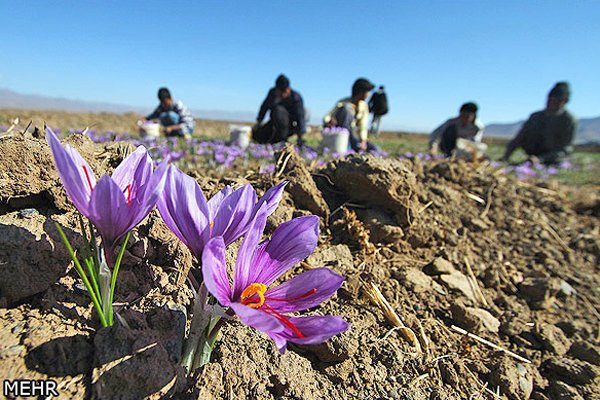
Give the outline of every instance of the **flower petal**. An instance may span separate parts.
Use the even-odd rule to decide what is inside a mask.
[[[96,185],[96,180],[93,172],[86,161],[81,157],[77,151],[68,145],[64,148],[61,144],[58,138],[50,128],[47,128],[46,139],[53,153],[55,164],[64,187],[67,194],[75,206],[84,216],[89,217],[90,213],[89,209],[89,205],[92,189]]]
[[[202,233],[209,226],[208,213],[208,207],[204,195],[197,182],[171,164],[168,168],[163,194],[159,199],[157,205],[161,216],[168,227],[192,252],[198,258],[200,258],[205,242]]]
[[[110,252],[114,247],[118,239],[122,237],[127,231],[130,220],[130,215],[126,200],[121,190],[112,179],[105,174],[96,185],[92,194],[90,204],[90,208],[91,212],[90,219],[98,229],[103,239],[103,244],[106,250]]]
[[[229,185],[217,193],[207,201],[209,212],[209,217],[210,221],[214,221],[218,210],[222,202],[225,198],[233,193],[233,189]]]
[[[267,217],[265,213],[260,213],[252,220],[238,251],[238,255],[236,260],[233,289],[233,300],[239,299],[242,292],[250,283],[262,283],[253,280],[257,273],[260,266],[254,264],[254,255],[268,243],[265,242],[259,246],[259,241],[263,233],[266,223]],[[261,207],[267,207],[264,203]]]
[[[281,345],[284,341],[288,341],[300,344],[316,344],[321,343],[338,334],[345,331],[349,328],[349,324],[341,317],[337,316],[308,316],[306,317],[288,317],[288,319],[305,337],[301,338],[291,329],[287,325],[282,332],[268,332],[269,336],[275,341],[280,352],[284,353],[286,348],[285,344]]]
[[[135,217],[131,220],[133,224],[132,228],[144,219],[156,205],[163,192],[166,180],[166,175],[168,167],[168,163],[163,160],[157,167],[151,175],[143,185],[139,187],[137,193],[134,193],[132,201],[130,205],[131,212],[135,213]],[[152,162],[150,158],[150,166]],[[136,190],[134,185],[134,191]]]
[[[222,237],[216,237],[209,241],[204,248],[202,255],[202,272],[205,286],[208,290],[219,302],[222,306],[226,307],[230,305],[231,299],[231,289],[227,274],[226,256],[225,249],[225,244]]]
[[[285,327],[283,324],[274,317],[259,309],[255,309],[239,303],[231,303],[230,306],[243,323],[268,334],[272,333],[283,332]]]
[[[304,259],[314,251],[318,242],[319,228],[319,217],[312,215],[293,219],[278,226],[274,232],[270,241],[261,250],[256,252],[252,262],[254,266],[254,273],[250,283],[262,283],[269,286],[278,278],[290,268]]]
[[[269,290],[264,294],[265,298],[283,299],[294,299],[302,296],[314,289],[317,291],[305,297],[296,300],[278,301],[267,299],[266,303],[276,311],[280,313],[286,313],[304,310],[318,305],[331,297],[339,288],[342,284],[345,278],[327,268],[315,268],[296,276],[280,285]]]
[[[259,200],[255,207],[254,206],[253,214],[255,217],[259,210],[262,212],[266,213],[267,216],[273,213],[278,206],[283,194],[284,189],[288,182],[289,181],[284,181],[279,184],[270,188]],[[266,203],[266,208],[261,206]]]
[[[112,173],[111,177],[120,188],[124,192],[129,184],[131,185],[130,189],[132,194],[137,192],[137,187],[133,187],[136,185],[144,185],[152,173],[152,161],[144,146],[139,146],[134,152],[124,159]]]
[[[222,201],[216,214],[211,234],[211,237],[219,236],[223,236],[226,245],[230,244],[244,235],[249,226],[253,212],[253,207],[256,201],[256,192],[249,183],[243,187],[233,192]]]

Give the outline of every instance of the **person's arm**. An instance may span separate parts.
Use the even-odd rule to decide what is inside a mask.
[[[305,111],[302,98],[300,94],[295,93],[295,100],[294,105],[297,118],[297,130],[298,140],[301,140],[302,135],[304,134],[306,130]]]
[[[441,137],[442,134],[447,128],[451,122],[451,120],[448,120],[445,122],[430,133],[428,148],[431,150]]]
[[[507,146],[504,154],[500,160],[503,161],[508,161],[511,155],[517,148],[521,147],[522,143],[528,132],[531,128],[532,122],[532,115],[523,125],[520,129],[517,135],[509,142]]]
[[[476,120],[475,119],[474,124],[477,130],[472,140],[475,142],[481,142],[483,136],[484,126],[480,121]]]
[[[195,126],[195,122],[189,110],[180,100],[175,103],[175,111],[179,114],[181,121],[178,128],[174,129],[181,129],[185,131],[185,133],[190,134],[193,132]]]
[[[368,135],[368,117],[369,113],[368,106],[365,101],[359,101],[358,107],[358,111],[356,115],[355,125],[358,130],[358,132],[361,142],[361,148],[365,151],[367,147]]]
[[[337,122],[334,117],[335,114],[337,110],[341,105],[341,101],[336,103],[334,107],[324,116],[323,121],[323,126],[329,127],[336,126]]]
[[[155,109],[152,113],[145,117],[146,120],[150,120],[159,118],[160,114],[160,106],[159,106],[155,108]]]
[[[260,109],[256,120],[259,125],[263,120],[265,116],[267,111],[272,107],[274,101],[275,93],[275,89],[270,89],[260,108]]]

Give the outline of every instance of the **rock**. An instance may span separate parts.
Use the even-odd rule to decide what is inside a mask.
[[[499,386],[501,391],[511,400],[529,399],[533,389],[533,376],[524,365],[515,362],[509,357],[502,355],[498,359],[493,365],[489,379],[490,387],[494,387]]]
[[[353,264],[353,257],[351,252],[347,245],[343,244],[334,245],[320,246],[306,259],[307,263],[313,267],[327,267],[339,271],[346,269]]]
[[[394,272],[394,278],[395,278],[406,286],[415,293],[419,293],[427,291],[432,290],[433,286],[439,284],[430,277],[417,268],[407,268]]]
[[[358,347],[358,342],[350,338],[348,333],[341,333],[343,334],[337,335],[322,343],[313,345],[305,345],[297,344],[291,345],[301,352],[307,352],[315,356],[320,361],[326,363],[337,363],[348,359],[354,355]]]
[[[541,323],[538,327],[536,335],[546,350],[550,351],[557,355],[561,356],[567,353],[571,344],[561,329],[553,325],[549,324]]]
[[[550,396],[550,400],[583,400],[583,397],[579,395],[576,389],[563,382],[558,381],[554,381],[550,383],[550,388],[549,392]]]
[[[365,227],[370,231],[371,237],[371,241],[375,243],[396,243],[404,237],[404,233],[401,227],[396,224],[393,219],[386,213],[378,209],[368,209],[358,217],[364,221]]]
[[[500,321],[487,311],[480,308],[468,307],[459,303],[453,303],[450,308],[453,320],[460,326],[469,331],[478,332],[484,329],[488,331],[496,333],[499,331]]]
[[[330,164],[328,174],[332,179],[337,189],[342,190],[351,201],[366,205],[370,208],[378,209],[389,212],[399,226],[405,227],[417,217],[417,211],[420,205],[415,196],[417,182],[415,174],[411,170],[409,162],[393,159],[386,159],[378,158],[372,155],[354,154],[337,160]]]
[[[149,327],[158,332],[161,338],[161,342],[168,353],[172,362],[177,363],[181,361],[182,352],[187,320],[187,312],[184,306],[170,302],[163,307],[150,311],[146,317]]]
[[[438,257],[424,267],[423,266],[423,271],[428,275],[438,275],[449,274],[453,273],[457,271],[454,267],[452,263],[441,257]]]
[[[285,161],[285,167],[282,173],[289,182],[285,190],[291,194],[296,205],[324,218],[327,219],[329,214],[329,209],[304,161],[296,151],[292,144],[286,144],[282,149],[275,153],[274,159],[279,161],[275,168],[281,168]]]
[[[551,380],[556,379],[560,380],[568,384],[575,385],[587,384],[591,382],[600,375],[600,370],[596,367],[584,361],[574,359],[570,359],[562,357],[551,357],[543,363],[543,368],[546,373],[545,375]]]
[[[92,385],[93,397],[97,399],[125,399],[164,398],[178,389],[178,381],[183,383],[184,375],[182,367],[172,362],[166,350],[159,342],[155,332],[147,330],[132,330],[117,323],[110,327],[99,329],[94,339],[94,367],[92,375]]]
[[[589,343],[585,341],[577,341],[579,342],[574,342],[568,352],[568,356],[569,355],[583,361],[586,361],[595,365],[600,365],[600,348]]]
[[[571,296],[576,294],[577,292],[570,284],[563,280],[560,280],[559,284],[560,286],[559,293],[564,296]]]
[[[453,290],[459,291],[474,303],[476,303],[477,299],[474,293],[469,280],[464,274],[458,271],[454,271],[453,273],[449,274],[440,275],[438,279],[446,286],[450,289]]]
[[[527,300],[530,306],[535,309],[547,309],[554,303],[555,297],[559,290],[560,286],[558,279],[552,278],[526,278],[519,285],[519,289],[518,294]]]
[[[18,212],[0,215],[0,297],[5,297],[9,303],[15,302],[27,297],[44,291],[66,274],[71,258],[59,235],[53,221],[41,215],[32,215],[23,219]],[[78,247],[81,240],[78,234],[63,224],[62,228],[74,248]],[[62,219],[57,216],[57,220]]]

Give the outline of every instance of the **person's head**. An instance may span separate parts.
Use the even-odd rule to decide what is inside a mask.
[[[474,102],[469,102],[464,104],[460,107],[459,114],[459,120],[461,125],[464,126],[468,125],[474,122],[476,118],[478,107]]]
[[[551,90],[548,95],[546,107],[546,110],[552,113],[558,112],[562,110],[570,99],[570,88],[568,82],[558,82]]]
[[[163,87],[161,88],[160,88],[158,92],[158,96],[161,106],[165,107],[166,108],[170,107],[172,103],[172,98],[170,92],[167,88]]]
[[[384,91],[384,86],[382,85],[379,86],[379,91],[382,92]]]
[[[275,83],[275,87],[279,95],[283,98],[285,98],[289,96],[291,92],[290,83],[289,79],[284,75],[280,74],[277,78]]]
[[[374,86],[370,81],[364,78],[358,78],[354,83],[352,87],[352,98],[356,100],[366,100]]]

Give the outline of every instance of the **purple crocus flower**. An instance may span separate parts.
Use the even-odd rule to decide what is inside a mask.
[[[111,177],[105,175],[97,182],[94,174],[88,164],[75,149],[68,145],[62,146],[58,138],[49,128],[46,135],[48,143],[52,150],[56,166],[63,185],[69,197],[77,209],[95,225],[103,239],[103,244],[107,258],[111,260],[113,251],[118,241],[129,231],[145,218],[156,204],[163,189],[167,167],[167,163],[161,163],[154,172],[152,160],[144,147],[140,146],[115,169]]]
[[[281,353],[285,352],[287,341],[303,344],[314,344],[323,342],[331,337],[348,329],[349,325],[343,318],[336,316],[313,316],[297,317],[285,315],[287,313],[301,311],[318,305],[332,296],[343,283],[344,278],[327,268],[316,268],[305,272],[273,288],[267,288],[292,267],[313,252],[317,244],[319,220],[317,216],[307,216],[294,219],[280,225],[274,232],[271,239],[258,244],[265,225],[266,218],[255,218],[240,247],[236,262],[232,288],[229,283],[226,261],[225,244],[222,237],[212,238],[206,246],[202,259],[202,268],[205,285],[209,292],[219,301],[222,306],[231,307],[243,323],[263,332],[272,338]]]
[[[219,192],[207,202],[198,182],[171,164],[168,169],[164,191],[157,205],[160,213],[166,225],[192,252],[199,260],[206,243],[213,237],[222,235],[227,246],[244,235],[248,229],[252,220],[260,213],[264,214],[265,218],[273,212],[278,205],[287,182],[283,182],[269,189],[260,200],[256,203],[256,193],[250,183],[235,191],[229,185]]]

